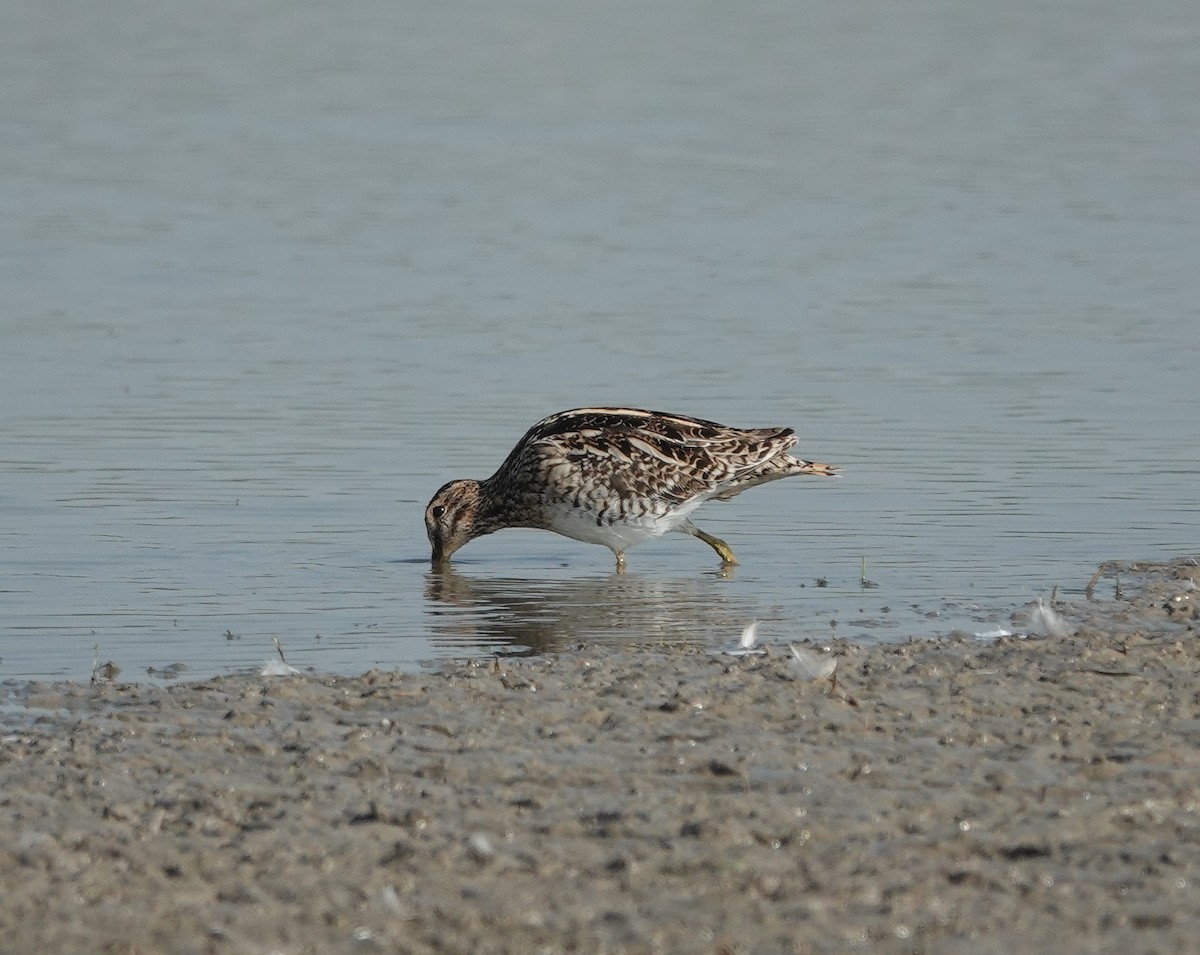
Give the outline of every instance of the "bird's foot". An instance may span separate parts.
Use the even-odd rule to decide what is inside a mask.
[[[736,566],[738,562],[727,542],[709,534],[694,526],[689,525],[687,531],[713,548],[722,561],[722,567],[729,567]]]

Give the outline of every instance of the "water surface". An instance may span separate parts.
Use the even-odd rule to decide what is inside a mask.
[[[118,662],[127,678],[180,663],[189,677],[262,664],[280,639],[291,664],[341,672],[413,666],[451,654],[540,651],[580,641],[727,641],[758,617],[765,642],[832,634],[873,641],[1007,624],[1011,612],[1054,587],[1073,600],[1099,561],[1195,553],[1200,536],[1196,398],[1200,241],[1200,26],[1190,4],[970,7],[944,2],[820,9],[789,3],[566,6],[533,2],[410,9],[393,3],[156,4],[122,0],[113,5],[18,5],[0,36],[0,218],[0,513],[0,675],[88,677],[94,660]],[[804,454],[844,466],[841,481],[784,482],[702,510],[697,523],[731,542],[743,565],[722,577],[705,545],[679,534],[632,550],[628,575],[615,577],[607,550],[531,531],[491,536],[465,549],[451,578],[430,575],[420,512],[445,479],[489,474],[528,424],[557,409],[608,402],[662,408],[744,425],[794,425]]]

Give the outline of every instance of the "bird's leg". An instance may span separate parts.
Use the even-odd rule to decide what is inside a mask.
[[[721,559],[724,566],[738,565],[738,562],[728,544],[722,540],[705,532],[688,522],[682,529],[703,541],[711,547]]]
[[[616,563],[615,569],[617,573],[624,573],[626,569],[626,560],[623,551],[615,551]]]

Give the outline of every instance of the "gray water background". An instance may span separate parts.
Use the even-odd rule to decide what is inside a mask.
[[[118,662],[126,679],[178,663],[185,678],[262,664],[278,636],[292,665],[336,672],[412,667],[447,656],[608,641],[725,643],[757,617],[765,642],[833,635],[876,641],[1010,625],[1009,614],[1053,588],[1072,600],[1100,560],[1168,557],[1200,550],[1197,358],[1200,342],[1200,18],[1193,3],[791,3],[356,2],[19,2],[4,7],[0,56],[0,677],[88,677],[94,660]],[[527,426],[552,410],[599,403],[657,407],[744,425],[794,425],[804,454],[844,466],[841,481],[782,482],[699,512],[698,524],[730,541],[743,565],[725,579],[702,543],[678,534],[630,551],[630,573],[616,578],[608,551],[534,531],[499,534],[471,544],[448,579],[429,574],[421,510],[447,478],[488,475]]]

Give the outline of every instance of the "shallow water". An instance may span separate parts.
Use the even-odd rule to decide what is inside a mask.
[[[1200,536],[1196,399],[1200,241],[1200,31],[1190,4],[982,9],[944,2],[809,11],[789,4],[577,8],[531,3],[409,10],[391,4],[155,5],[129,0],[111,8],[23,6],[0,35],[0,109],[12,134],[0,139],[0,282],[5,308],[0,319],[0,675],[87,678],[94,660],[118,662],[127,678],[180,663],[188,677],[262,664],[280,638],[289,663],[335,672],[415,665],[450,654],[536,651],[579,640],[725,643],[758,617],[764,642],[831,633],[870,641],[994,626],[1041,592],[1076,596],[1099,561],[1195,553]],[[701,510],[697,523],[730,542],[743,564],[723,578],[703,544],[678,534],[631,551],[629,575],[615,578],[607,550],[529,531],[474,542],[448,579],[430,575],[420,512],[432,491],[451,476],[486,476],[530,423],[553,410],[599,402],[658,407],[744,425],[795,425],[805,455],[844,466],[843,479],[783,482]]]

